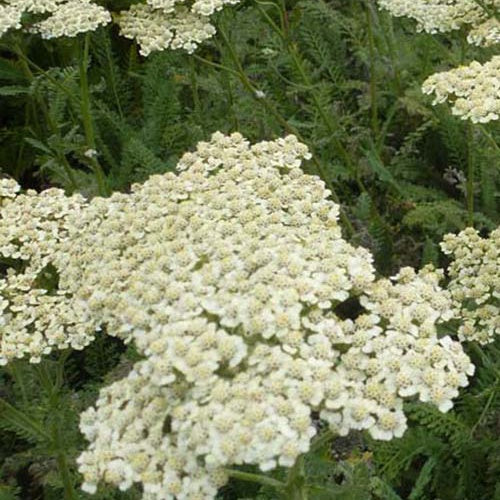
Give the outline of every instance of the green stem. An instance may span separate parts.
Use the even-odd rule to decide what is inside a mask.
[[[119,116],[123,121],[124,117],[123,112],[118,94],[113,63],[111,49],[111,44],[109,38],[107,38],[105,44],[106,55],[106,59],[109,69],[108,73],[110,81],[113,94],[117,107]]]
[[[24,382],[24,377],[23,379],[22,371],[18,369],[19,365],[17,360],[12,360],[9,364],[8,368],[13,379],[19,388],[24,405],[28,405],[28,397]]]
[[[488,141],[491,146],[498,152],[500,153],[500,147],[497,143],[493,137],[483,125],[478,125],[478,128]]]
[[[312,443],[310,448],[310,452],[315,452],[329,442],[333,440],[335,436],[334,432],[329,429],[325,431],[316,438]]]
[[[493,401],[495,396],[496,396],[496,391],[494,387],[480,416],[477,421],[471,429],[470,434],[470,438],[472,439],[477,428],[481,423],[483,420]]]
[[[84,37],[82,56],[79,61],[80,79],[81,103],[81,112],[85,135],[88,149],[96,150],[95,134],[92,119],[90,101],[90,95],[88,81],[89,52],[90,40],[90,33],[87,32]],[[94,172],[100,196],[105,196],[108,192],[104,173],[99,163],[95,158],[90,159]]]
[[[196,71],[194,61],[190,56],[188,56],[189,62],[189,72],[191,87],[193,102],[194,110],[199,122],[202,126],[204,121],[203,116],[201,103],[199,93]]]
[[[232,123],[232,128],[237,131],[240,130],[240,124],[239,119],[236,112],[234,104],[234,98],[233,87],[231,78],[226,78],[225,75],[218,75],[221,79],[221,85],[227,97],[228,109],[231,117]],[[226,54],[221,45],[218,41],[216,41],[217,47],[219,51],[221,59],[221,63],[226,67]]]
[[[382,28],[382,34],[388,49],[390,60],[391,58],[391,64],[394,74],[394,79],[395,91],[397,98],[403,94],[399,66],[401,58],[397,52],[396,48],[397,44],[395,35],[394,34],[394,29],[393,20],[392,16],[385,12],[385,18],[387,25],[387,29]]]
[[[305,479],[304,462],[304,456],[300,455],[297,459],[294,465],[289,471],[283,500],[308,500],[307,487]]]
[[[474,226],[474,168],[473,145],[473,127],[471,123],[467,123],[466,127],[467,143],[467,178],[466,193],[467,203],[468,221],[468,225],[472,227]]]
[[[64,380],[63,381],[64,371],[64,367],[67,360],[71,354],[71,349],[67,349],[63,350],[59,359],[56,366],[56,376],[54,385],[58,391],[62,387]]]
[[[249,473],[233,469],[225,469],[225,471],[230,477],[241,480],[260,484],[272,487],[276,489],[281,490],[285,488],[286,484],[282,482],[269,477],[264,475]]]
[[[371,2],[368,0],[366,4],[366,10],[367,30],[369,46],[370,68],[370,94],[371,116],[372,131],[377,136],[379,132],[378,113],[376,78],[375,49],[375,44],[373,32],[373,15]]]
[[[67,457],[65,453],[65,447],[62,441],[59,425],[54,425],[54,443],[57,449],[57,463],[63,484],[64,490],[64,500],[78,500],[78,496],[75,490],[73,482],[71,478],[70,469],[69,469]]]

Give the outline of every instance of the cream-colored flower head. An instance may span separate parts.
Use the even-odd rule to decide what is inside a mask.
[[[474,45],[488,47],[500,43],[500,22],[495,18],[490,18],[470,30],[467,38],[468,42]]]
[[[165,12],[160,9],[152,9],[149,5],[139,4],[134,4],[129,10],[121,12],[119,17],[120,33],[124,37],[137,40],[140,47],[140,53],[145,56],[154,51],[161,51],[169,48],[174,49],[180,48],[192,53],[198,45],[215,34],[215,29],[210,23],[208,18],[197,15],[182,6],[176,7],[174,11]]]
[[[111,16],[108,10],[89,0],[9,0],[7,6],[0,6],[0,37],[9,29],[13,28],[17,29],[21,28],[21,15],[26,12],[37,14],[49,14],[46,18],[31,25],[29,31],[41,34],[42,38],[55,38],[64,36],[73,37],[81,33],[95,30],[99,27],[111,23]]]
[[[451,318],[451,296],[438,285],[443,273],[428,267],[419,273],[404,268],[393,280],[375,280],[371,254],[364,249],[351,247],[342,237],[338,222],[338,206],[328,199],[329,193],[320,179],[304,174],[300,167],[309,150],[293,136],[252,145],[239,134],[225,135],[218,133],[179,160],[178,173],[153,176],[145,184],[134,186],[130,194],[114,194],[108,199],[95,198],[71,223],[74,233],[62,243],[61,282],[89,314],[107,325],[108,332],[133,342],[145,359],[135,365],[128,378],[102,390],[96,405],[82,414],[81,427],[91,444],[78,460],[86,491],[94,492],[100,480],[124,489],[141,482],[146,499],[213,498],[226,479],[221,469],[234,465],[255,464],[265,471],[280,466],[292,466],[298,456],[307,451],[316,432],[311,414],[317,411],[340,434],[363,428],[380,440],[401,436],[407,426],[402,404],[404,398],[417,397],[446,411],[474,369],[458,342],[437,336],[436,325]],[[342,319],[338,307],[351,298],[359,298],[364,311],[354,319]]]
[[[18,184],[11,180],[1,179],[0,184],[0,254],[6,261],[8,269],[0,279],[0,364],[6,364],[10,359],[28,356],[32,362],[38,362],[43,354],[47,354],[55,347],[81,349],[94,338],[96,325],[88,321],[82,309],[65,289],[57,283],[58,273],[55,264],[59,246],[69,232],[68,214],[78,214],[84,205],[83,197],[76,195],[68,198],[62,190],[50,189],[39,194],[31,190],[21,195]]]
[[[21,28],[21,21],[23,10],[13,5],[0,5],[0,37],[2,36],[7,32],[12,29],[17,29]]]
[[[40,34],[44,38],[73,37],[81,33],[92,31],[111,22],[111,16],[108,10],[89,0],[68,0],[58,5],[48,18],[35,24],[33,29]]]
[[[120,28],[120,33],[127,38],[135,39],[139,45],[141,54],[146,56],[155,51],[161,51],[167,49],[182,49],[191,53],[204,41],[212,37],[216,31],[210,19],[213,13],[221,9],[226,5],[239,3],[240,0],[196,0],[190,3],[183,0],[147,0],[146,4],[133,4],[129,10],[121,12],[118,21]]]
[[[458,333],[461,340],[470,340],[485,344],[493,341],[500,332],[500,229],[493,230],[488,238],[482,238],[477,231],[472,228],[468,228],[457,235],[449,234],[445,236],[441,246],[443,251],[453,259],[449,267],[450,282],[449,287],[454,301],[455,313],[457,317],[461,318],[461,326]]]
[[[483,64],[475,61],[468,65],[432,75],[424,82],[422,89],[425,94],[435,94],[434,104],[451,101],[453,114],[459,116],[463,119],[469,119],[474,123],[485,123],[499,118],[500,114],[500,56],[494,56],[490,61]]]
[[[67,0],[8,0],[7,4],[8,3],[20,9],[21,11],[26,12],[41,14],[46,13],[52,13],[56,11],[59,5],[65,2]]]
[[[418,29],[426,31],[430,33],[442,32],[446,32],[458,29],[464,26],[471,28],[478,26],[488,18],[488,9],[493,11],[500,7],[500,0],[483,0],[484,8],[475,0],[378,0],[379,5],[390,12],[394,16],[400,17],[403,16],[411,18],[417,21]]]

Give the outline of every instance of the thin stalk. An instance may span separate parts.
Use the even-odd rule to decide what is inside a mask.
[[[8,368],[13,379],[19,388],[24,405],[28,404],[28,397],[26,389],[24,383],[24,379],[22,373],[18,368],[19,364],[15,360],[10,363]]]
[[[108,72],[110,80],[112,90],[113,94],[117,107],[119,116],[123,121],[124,117],[123,112],[118,94],[114,73],[113,63],[111,49],[111,43],[108,37],[105,44],[106,56],[106,60],[109,68],[109,72]]]
[[[474,226],[474,167],[473,144],[473,127],[471,123],[467,123],[466,127],[467,143],[467,174],[466,193],[467,203],[468,221],[468,225],[472,227]]]
[[[82,55],[79,61],[80,79],[81,107],[80,107],[85,135],[88,148],[92,150],[96,149],[95,135],[91,113],[90,96],[87,73],[89,64],[90,33],[87,32],[84,37]],[[95,158],[91,158],[91,164],[94,172],[100,195],[105,196],[108,192],[104,173],[99,163]]]
[[[197,79],[195,66],[194,61],[191,57],[188,57],[189,61],[189,72],[191,87],[194,109],[195,114],[197,115],[198,120],[202,125],[204,121],[203,118],[202,108],[200,99]]]
[[[396,46],[392,16],[386,13],[385,18],[388,25],[388,29],[382,29],[382,34],[386,42],[393,71],[394,71],[394,81],[396,93],[398,97],[402,95],[402,91],[401,78],[399,68],[399,62],[400,58],[396,52],[395,46]]]
[[[61,437],[60,426],[56,424],[54,427],[54,443],[58,451],[56,459],[58,468],[62,479],[64,490],[64,500],[78,500],[78,496],[75,490],[73,482],[71,479],[70,469],[69,469],[67,457],[65,453],[65,447]]]
[[[54,385],[58,390],[62,387],[63,383],[64,370],[65,364],[67,360],[71,354],[71,348],[63,350],[59,359],[56,366],[56,376]]]
[[[288,473],[284,499],[289,500],[308,500],[307,488],[305,480],[304,461],[304,456],[302,455],[297,458],[295,463]]]
[[[326,444],[334,439],[335,435],[330,429],[328,429],[325,431],[316,438],[312,443],[310,448],[310,452],[315,452]]]
[[[61,91],[67,95],[69,99],[73,101],[78,101],[74,94],[68,89],[62,85],[46,71],[25,55],[17,43],[15,46],[4,45],[6,44],[0,44],[1,47],[17,55],[21,60],[34,69],[45,76],[54,86],[58,87]]]
[[[239,119],[235,110],[234,101],[234,96],[232,82],[231,78],[225,78],[223,75],[221,85],[224,90],[227,97],[229,111],[231,116],[232,122],[232,128],[235,130],[240,130],[240,123]],[[222,64],[226,66],[226,60],[225,62],[226,55],[223,49],[218,41],[216,41],[217,47],[219,51],[221,59]]]
[[[373,30],[373,15],[371,2],[367,0],[366,7],[366,12],[367,30],[369,47],[370,67],[370,95],[371,117],[371,122],[372,130],[375,135],[378,135],[379,131],[378,112],[376,77],[375,45]]]
[[[500,147],[495,140],[491,134],[483,125],[479,125],[478,128],[488,141],[491,146],[500,153]]]
[[[64,490],[64,500],[78,500],[79,496],[76,491],[72,480],[66,452],[67,447],[63,440],[62,431],[61,412],[60,389],[63,383],[63,367],[66,360],[70,353],[69,349],[62,353],[56,364],[56,372],[54,380],[44,362],[40,367],[41,381],[49,395],[52,414],[56,417],[51,426],[51,441],[55,452],[56,460]]]
[[[473,438],[475,432],[477,428],[481,423],[486,415],[486,414],[490,407],[496,395],[496,390],[494,387],[480,416],[477,421],[471,429],[470,434],[470,438]]]
[[[225,471],[230,477],[241,480],[260,484],[272,487],[276,489],[281,490],[285,488],[286,484],[278,480],[263,475],[250,473],[233,469],[225,469]]]

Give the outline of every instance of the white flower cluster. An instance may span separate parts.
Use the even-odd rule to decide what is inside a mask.
[[[21,24],[22,10],[14,6],[10,5],[0,5],[0,37],[4,35],[5,33],[11,29],[17,29],[21,28]]]
[[[33,23],[30,27],[30,31],[41,34],[42,38],[53,38],[65,36],[72,37],[84,32],[96,30],[100,26],[108,24],[111,20],[111,15],[107,9],[98,5],[90,0],[8,0],[6,6],[0,6],[0,37],[11,28],[17,29],[21,27],[21,16],[26,12],[37,14],[49,14],[46,18]]]
[[[450,282],[449,289],[453,297],[456,310],[456,315],[462,319],[462,324],[459,329],[459,339],[464,340],[470,340],[485,344],[493,341],[500,332],[500,228],[493,231],[488,238],[482,238],[474,228],[468,228],[457,235],[450,234],[446,235],[441,245],[443,251],[454,259],[449,267]]]
[[[51,13],[55,12],[59,5],[66,0],[7,0],[7,3],[14,5],[23,12],[27,12],[40,14],[47,13]]]
[[[500,22],[495,18],[491,18],[476,26],[472,29],[470,31],[467,38],[468,42],[474,45],[482,46],[487,47],[492,46],[500,42]]]
[[[436,94],[433,104],[453,100],[452,113],[465,119],[469,119],[474,123],[484,123],[499,119],[500,115],[500,56],[494,56],[490,61],[483,64],[475,61],[467,66],[463,66],[444,72],[440,72],[430,76],[424,83],[422,87],[423,92],[427,94]]]
[[[92,340],[96,327],[85,319],[83,310],[76,304],[61,286],[49,291],[42,283],[47,279],[54,279],[49,267],[56,257],[58,245],[68,234],[68,213],[79,213],[84,200],[79,196],[66,197],[62,190],[50,189],[38,194],[34,190],[19,195],[19,186],[12,180],[0,179],[0,254],[7,269],[0,281],[0,365],[6,364],[9,360],[29,355],[31,362],[39,362],[41,355],[49,353],[53,347],[81,349]]]
[[[111,15],[107,9],[98,5],[90,0],[68,0],[63,3],[59,3],[56,9],[53,10],[48,18],[39,22],[34,26],[34,30],[40,34],[44,38],[73,37],[81,33],[92,31],[111,22]]]
[[[133,341],[145,359],[135,365],[128,377],[102,390],[95,407],[82,414],[81,427],[91,444],[78,460],[86,491],[94,492],[100,479],[124,490],[136,482],[142,483],[145,499],[211,499],[226,480],[224,467],[255,463],[263,470],[292,465],[300,454],[307,451],[315,432],[310,413],[316,411],[342,435],[353,429],[366,429],[378,440],[401,436],[406,427],[402,398],[417,396],[446,412],[474,369],[458,342],[437,336],[436,325],[451,318],[452,297],[437,284],[443,273],[426,268],[417,274],[406,267],[392,280],[375,281],[371,255],[365,249],[355,248],[342,239],[338,221],[338,206],[329,200],[323,182],[300,171],[301,160],[310,157],[306,147],[293,136],[251,146],[239,133],[226,136],[218,133],[179,160],[179,175],[154,176],[128,194],[114,194],[108,199],[95,199],[71,221],[72,234],[62,242],[61,281],[88,311],[88,316],[101,319],[110,333]],[[359,297],[365,311],[354,320],[341,318],[337,307],[351,297]]]
[[[191,53],[204,41],[212,37],[216,31],[210,20],[212,14],[229,4],[237,4],[241,0],[196,0],[190,3],[183,0],[147,0],[146,4],[135,4],[127,11],[121,12],[118,20],[121,36],[137,40],[142,55],[147,56],[152,52],[168,49],[182,49]]]
[[[490,12],[498,12],[500,8],[500,0],[484,0],[480,2],[476,0],[378,0],[380,7],[387,9],[393,16],[405,16],[415,19],[418,24],[418,29],[431,33],[452,31],[464,27],[469,30],[467,39],[470,44],[488,47],[500,43],[500,23],[496,17],[490,16]],[[476,123],[485,123],[500,118],[500,56],[496,56],[484,64],[475,61],[468,65],[431,75],[422,85],[423,93],[436,95],[433,104],[451,101],[453,114]]]
[[[458,29],[464,26],[473,27],[477,26],[485,21],[488,17],[487,10],[481,6],[479,1],[474,0],[378,0],[379,5],[390,12],[393,16],[400,17],[404,16],[416,20],[418,25],[418,29],[431,33],[446,32]],[[482,0],[486,9],[494,10],[500,8],[500,0]]]

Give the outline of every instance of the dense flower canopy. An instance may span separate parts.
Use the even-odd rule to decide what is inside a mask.
[[[321,180],[300,170],[301,162],[311,154],[294,136],[251,146],[240,134],[215,134],[178,162],[178,174],[157,175],[126,193],[87,201],[79,195],[68,197],[59,189],[21,194],[15,181],[1,180],[0,254],[13,262],[1,282],[0,361],[28,355],[36,362],[54,346],[84,348],[100,328],[135,345],[144,360],[136,363],[127,377],[101,390],[98,402],[82,415],[81,429],[91,443],[78,459],[86,490],[93,493],[101,480],[127,490],[135,482],[143,483],[144,499],[210,499],[227,480],[226,466],[256,463],[263,471],[293,464],[300,454],[307,452],[316,429],[311,415],[318,414],[341,436],[353,429],[368,430],[377,440],[401,436],[406,428],[402,399],[415,397],[446,412],[475,369],[457,341],[438,335],[437,327],[459,313],[456,286],[449,293],[438,285],[444,273],[427,266],[417,273],[406,267],[391,279],[375,279],[371,254],[344,241],[337,221],[339,207],[328,199],[329,193]],[[483,278],[499,254],[482,245],[486,257]],[[453,237],[445,242],[445,251],[455,251]],[[44,275],[58,279],[50,286],[43,286]],[[459,275],[460,264],[456,264],[451,276]]]
[[[330,201],[322,180],[303,173],[299,165],[310,153],[294,136],[251,145],[239,134],[227,136],[218,133],[179,160],[178,173],[153,176],[127,194],[114,193],[109,199],[96,198],[67,218],[68,231],[55,252],[54,266],[60,270],[59,285],[83,311],[93,329],[99,320],[110,334],[133,342],[144,359],[136,364],[126,378],[102,390],[95,407],[83,413],[81,427],[91,444],[78,460],[86,491],[94,492],[100,479],[125,489],[135,482],[143,483],[144,498],[212,498],[226,479],[223,468],[236,464],[256,464],[263,470],[292,465],[299,455],[307,451],[316,432],[311,413],[318,412],[336,433],[346,434],[352,429],[366,429],[378,440],[401,436],[407,426],[402,404],[404,397],[418,397],[446,412],[474,369],[459,343],[448,337],[438,338],[436,326],[452,317],[452,296],[438,285],[443,274],[428,267],[417,273],[407,267],[391,280],[375,280],[370,252],[346,243],[337,224],[338,206]],[[357,298],[362,310],[344,317],[337,308]]]
[[[226,466],[256,463],[263,471],[293,464],[299,455],[307,451],[317,430],[312,415],[318,414],[341,436],[354,429],[369,431],[376,440],[401,436],[406,428],[403,399],[415,397],[446,412],[475,369],[457,341],[438,335],[438,325],[463,314],[467,320],[459,334],[464,338],[485,341],[498,327],[498,260],[498,231],[484,241],[472,230],[446,238],[442,248],[457,259],[451,266],[451,293],[439,286],[444,273],[429,266],[418,272],[406,267],[391,279],[375,279],[371,254],[344,241],[337,221],[339,207],[328,199],[329,193],[320,179],[303,173],[300,163],[311,154],[294,136],[252,145],[239,134],[216,134],[179,160],[177,174],[157,175],[126,193],[88,201],[79,195],[69,197],[57,189],[22,194],[15,181],[1,180],[0,254],[11,264],[1,281],[0,362],[28,354],[34,362],[54,347],[82,349],[100,329],[134,344],[144,359],[135,364],[127,377],[101,390],[97,403],[82,415],[81,429],[91,443],[78,459],[86,491],[95,492],[101,480],[127,490],[134,482],[142,483],[145,499],[214,499],[218,488],[227,481]],[[464,299],[474,299],[477,307],[461,309]],[[46,277],[57,282],[45,286]]]

